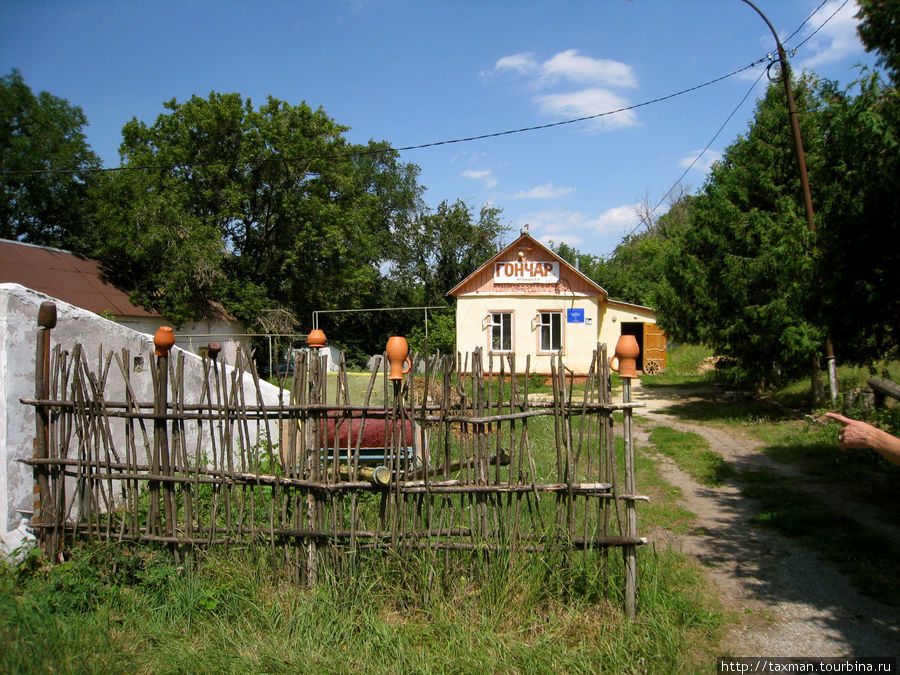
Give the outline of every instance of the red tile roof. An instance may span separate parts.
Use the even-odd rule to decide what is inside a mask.
[[[131,303],[126,293],[101,280],[99,267],[96,261],[80,257],[61,250],[0,239],[0,283],[17,283],[97,314],[108,313],[119,316],[160,316],[158,314]]]

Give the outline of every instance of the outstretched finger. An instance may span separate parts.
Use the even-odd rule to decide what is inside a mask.
[[[856,421],[852,419],[837,413],[830,412],[826,413],[826,417],[833,419],[843,424],[849,424]]]

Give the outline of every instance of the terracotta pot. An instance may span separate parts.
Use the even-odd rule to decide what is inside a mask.
[[[307,337],[306,341],[309,347],[318,349],[326,346],[327,340],[325,333],[319,329],[312,329]]]
[[[402,380],[404,374],[408,373],[411,368],[411,361],[409,357],[409,348],[406,338],[401,336],[393,336],[388,339],[385,350],[390,363],[390,370],[389,379],[394,380]]]
[[[38,313],[38,325],[44,328],[51,329],[55,328],[57,321],[57,309],[55,303],[51,301],[46,301],[41,303]]]
[[[636,366],[636,360],[640,352],[640,348],[634,335],[622,335],[619,339],[616,345],[615,354],[610,359],[610,368],[624,378],[633,378],[637,377]],[[618,367],[613,366],[613,360],[618,360]]]
[[[168,356],[169,352],[175,341],[174,333],[172,327],[164,326],[158,329],[154,336],[155,354],[157,356]]]

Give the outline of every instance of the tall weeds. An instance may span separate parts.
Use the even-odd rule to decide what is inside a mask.
[[[709,606],[698,571],[677,553],[645,550],[640,557],[639,612],[634,622],[625,621],[621,608],[622,564],[620,551],[551,556],[466,553],[458,566],[442,552],[421,552],[404,556],[369,552],[350,575],[324,577],[314,588],[299,588],[250,551],[191,555],[177,567],[166,551],[146,547],[105,545],[79,549],[67,564],[51,568],[34,555],[17,568],[5,565],[0,572],[0,669],[4,672],[121,672],[125,671],[206,672],[483,672],[608,671],[692,672],[699,663],[710,663],[720,615]]]

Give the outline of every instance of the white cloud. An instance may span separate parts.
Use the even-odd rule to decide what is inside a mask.
[[[862,55],[864,48],[858,36],[856,29],[859,22],[856,18],[859,8],[856,2],[850,2],[841,8],[841,0],[830,0],[818,11],[810,22],[810,32],[819,30],[806,46],[813,48],[813,55],[803,60],[802,67],[812,69],[828,63],[834,62],[855,54]]]
[[[566,195],[573,192],[573,188],[568,188],[556,187],[551,183],[547,183],[535,187],[529,190],[521,191],[514,194],[510,199],[551,199]]]
[[[594,131],[634,126],[637,122],[635,111],[625,111],[608,115],[602,114],[629,107],[629,101],[613,92],[611,88],[632,88],[637,86],[637,79],[631,66],[622,62],[585,56],[573,48],[559,52],[543,62],[538,62],[533,53],[527,52],[505,56],[497,60],[492,73],[511,72],[525,79],[525,84],[542,93],[535,95],[534,100],[542,113],[555,117],[570,118],[591,117],[601,115],[590,128]],[[569,91],[559,91],[562,85],[570,87]]]
[[[557,235],[544,235],[537,237],[537,240],[549,248],[564,243],[574,248],[579,249],[579,245],[583,243],[584,239],[576,235],[555,234]]]
[[[496,186],[498,182],[489,169],[476,170],[470,169],[464,171],[460,174],[462,177],[474,180],[481,180],[487,188],[492,188]]]
[[[637,204],[630,204],[612,208],[607,210],[591,221],[595,232],[601,234],[625,233],[633,228],[639,220],[636,212]]]
[[[593,218],[581,212],[566,210],[548,210],[530,213],[520,220],[531,225],[533,230],[540,230],[542,237],[548,237],[556,241],[562,241],[561,237],[600,235],[621,235],[627,232],[637,224],[636,204],[629,204],[609,209]]]
[[[538,62],[533,53],[527,52],[502,57],[495,63],[494,72],[512,71],[518,74],[536,76],[538,85],[544,86],[561,81],[567,81],[580,84],[591,84],[615,87],[637,87],[637,81],[632,68],[624,63],[607,59],[598,59],[581,55],[577,50],[569,49],[556,54],[544,62]]]
[[[500,58],[495,65],[494,72],[508,70],[512,70],[520,74],[531,74],[539,71],[539,66],[532,53],[521,53]]]
[[[631,232],[639,222],[636,212],[636,204],[629,204],[609,209],[596,216],[591,216],[582,212],[560,209],[551,209],[528,213],[516,218],[514,224],[516,231],[528,223],[532,236],[546,245],[565,243],[583,252],[599,255],[605,255],[612,251],[621,241],[623,236]]]
[[[586,117],[596,115],[626,108],[629,104],[627,100],[607,90],[600,88],[593,88],[571,93],[542,95],[536,99],[542,112],[546,114],[572,118]],[[595,129],[609,129],[630,127],[637,125],[637,116],[633,110],[623,110],[616,113],[598,117],[593,120]]]
[[[694,150],[685,154],[683,158],[679,161],[678,166],[686,169],[693,164],[692,168],[703,171],[704,173],[709,171],[713,163],[721,159],[723,153],[713,150]]]
[[[563,79],[578,83],[595,84],[617,87],[637,87],[637,81],[631,67],[621,62],[605,59],[597,59],[579,55],[577,50],[571,49],[556,54],[540,66],[542,77],[551,82]]]

